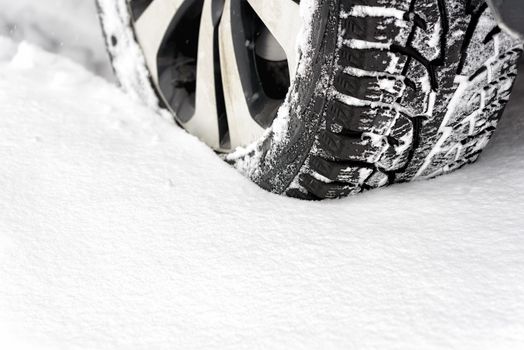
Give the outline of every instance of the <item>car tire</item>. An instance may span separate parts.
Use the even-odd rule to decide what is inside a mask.
[[[453,171],[475,161],[492,136],[510,95],[522,49],[522,41],[499,26],[488,4],[481,0],[303,0],[300,5],[304,18],[304,28],[299,38],[299,61],[296,76],[275,121],[258,140],[221,156],[226,161],[264,189],[275,193],[303,199],[337,198],[396,183],[431,178]],[[153,84],[131,24],[127,0],[97,0],[102,26],[117,78],[125,90],[151,107],[166,114]]]

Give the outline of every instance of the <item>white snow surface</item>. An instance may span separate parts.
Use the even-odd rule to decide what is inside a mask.
[[[96,13],[95,0],[0,0],[0,35],[8,36],[17,41],[28,41],[44,48],[48,51],[58,53],[68,57],[82,64],[92,71],[108,78],[112,78],[112,71],[109,64],[109,60],[104,48],[104,42]]]
[[[524,79],[521,79],[494,140],[477,164],[436,180],[394,186],[339,201],[305,202],[265,193],[219,159],[202,143],[132,100],[106,80],[93,74],[94,66],[83,58],[76,61],[89,65],[89,70],[63,57],[48,53],[33,45],[0,38],[0,349],[376,349],[522,349],[524,342],[524,109]],[[88,39],[86,49],[101,55]]]

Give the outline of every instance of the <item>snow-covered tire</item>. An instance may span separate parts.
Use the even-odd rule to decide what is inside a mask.
[[[483,0],[304,0],[301,4],[305,28],[299,39],[300,59],[296,77],[275,122],[257,142],[223,156],[225,160],[266,190],[304,199],[336,198],[395,183],[433,177],[452,171],[476,160],[492,135],[510,94],[517,71],[517,62],[522,50],[522,42],[499,27],[487,3]],[[124,89],[154,108],[159,108],[159,103],[131,27],[126,0],[97,0],[103,27],[116,74]]]

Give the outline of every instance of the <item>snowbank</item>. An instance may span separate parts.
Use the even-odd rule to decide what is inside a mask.
[[[105,49],[101,31],[98,24],[94,0],[0,0],[0,35],[8,36],[17,41],[28,41],[42,47],[48,51],[58,53],[74,60],[89,68],[90,70],[107,78],[112,79],[112,72]]]
[[[518,97],[508,109],[495,140],[478,163],[452,175],[431,181],[397,186],[338,201],[311,203],[278,197],[260,190],[227,166],[199,141],[125,97],[116,87],[64,58],[46,53],[26,43],[18,45],[3,37],[0,41],[0,169],[0,309],[4,324],[0,348],[14,349],[25,344],[30,348],[105,349],[288,348],[467,349],[519,349],[524,342],[524,237],[523,233],[524,163],[524,119]],[[516,95],[523,96],[524,81],[520,80]]]

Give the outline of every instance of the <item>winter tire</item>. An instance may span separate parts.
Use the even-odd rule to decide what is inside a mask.
[[[304,199],[336,198],[395,183],[430,178],[453,171],[477,159],[491,137],[510,95],[523,45],[520,40],[499,26],[488,4],[482,0],[222,0],[97,0],[104,32],[116,75],[125,90],[151,107],[173,116],[180,125],[213,148],[230,164],[268,191]]]

